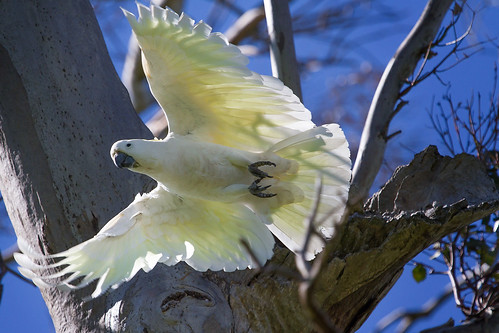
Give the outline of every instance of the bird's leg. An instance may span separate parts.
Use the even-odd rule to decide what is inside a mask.
[[[274,178],[265,172],[259,169],[259,167],[264,166],[272,166],[276,167],[276,164],[270,161],[258,161],[247,166],[250,173],[260,179],[260,180],[264,178]]]
[[[277,195],[274,193],[262,193],[272,185],[264,186],[262,186],[258,185],[263,178],[259,178],[254,181],[248,188],[251,194],[261,198],[267,198],[272,197]]]

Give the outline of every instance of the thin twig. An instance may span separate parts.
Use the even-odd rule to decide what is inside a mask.
[[[317,235],[316,227],[317,223],[317,216],[320,203],[320,198],[322,190],[322,178],[318,176],[315,186],[315,194],[313,207],[306,221],[307,226],[307,230],[304,243],[302,249],[296,254],[295,259],[297,268],[302,278],[298,289],[300,301],[302,305],[308,312],[318,331],[326,333],[327,332],[340,332],[322,310],[317,305],[313,296],[313,289],[319,275],[320,270],[315,267],[315,263],[312,265],[307,259],[308,247],[312,237]],[[316,259],[316,261],[322,261],[322,255],[319,255]]]
[[[382,332],[397,322],[400,322],[397,328],[397,333],[402,333],[406,332],[417,322],[433,314],[435,310],[442,306],[447,299],[453,294],[453,287],[448,286],[445,291],[435,298],[431,299],[425,303],[421,309],[416,311],[402,310],[398,310],[394,311],[383,318],[378,322],[376,327],[375,332]]]
[[[250,256],[257,266],[253,268],[255,268],[255,276],[263,274],[274,274],[288,278],[297,281],[301,281],[302,279],[301,275],[289,269],[284,268],[280,266],[269,264],[262,266],[253,250],[249,244],[245,239],[240,239],[240,242]]]
[[[315,196],[314,201],[311,212],[308,217],[306,223],[307,228],[303,246],[301,250],[297,254],[295,258],[297,268],[304,280],[310,279],[310,264],[307,258],[308,249],[311,239],[316,233],[316,227],[315,227],[318,210],[320,202],[320,198],[322,190],[322,179],[319,175],[316,180],[315,189]]]

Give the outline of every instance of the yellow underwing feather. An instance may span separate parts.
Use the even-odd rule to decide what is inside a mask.
[[[196,24],[186,15],[179,16],[171,10],[152,6],[148,8],[139,4],[139,16],[138,21],[131,12],[124,11],[143,51],[143,65],[153,94],[165,112],[169,123],[170,130],[177,134],[192,134],[200,139],[231,147],[252,151],[264,150],[279,141],[303,131],[314,127],[310,113],[290,89],[274,78],[257,74],[246,68],[248,60],[236,46],[229,44],[223,35],[211,32],[211,27],[202,22]]]
[[[190,199],[182,199],[158,187],[151,192],[138,197],[123,211],[112,220],[94,237],[68,250],[55,255],[43,256],[37,255],[22,240],[18,243],[23,254],[15,253],[16,261],[21,265],[20,270],[22,274],[31,279],[40,287],[55,286],[64,289],[74,289],[83,287],[98,278],[97,286],[91,296],[95,298],[109,288],[115,288],[123,282],[131,279],[139,270],[150,271],[159,262],[171,265],[184,261],[198,271],[215,270],[231,271],[262,265],[272,256],[274,240],[270,232],[249,209],[241,205]],[[259,263],[255,262],[252,256],[241,243],[242,238],[250,245]],[[36,264],[35,259],[57,261],[51,264]],[[59,268],[59,272],[52,274],[45,273],[50,269]]]

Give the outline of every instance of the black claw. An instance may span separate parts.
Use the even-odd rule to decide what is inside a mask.
[[[258,185],[263,178],[258,178],[260,179],[255,180],[248,188],[251,194],[261,198],[267,198],[272,197],[277,195],[274,193],[261,193],[272,186],[270,185],[264,186],[260,186]]]
[[[275,167],[277,165],[270,161],[258,161],[247,166],[249,171],[249,172],[257,178],[248,188],[251,194],[261,198],[269,198],[277,195],[274,193],[262,193],[266,190],[271,187],[271,185],[263,186],[258,185],[262,179],[267,178],[272,178],[274,177],[265,172],[259,169],[259,167],[264,166],[271,166]]]
[[[261,179],[266,178],[273,178],[272,176],[263,171],[259,169],[259,167],[264,166],[276,166],[276,164],[270,161],[259,161],[248,165],[248,169],[251,174]]]

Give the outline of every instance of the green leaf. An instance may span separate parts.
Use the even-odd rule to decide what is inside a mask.
[[[496,257],[496,252],[492,250],[486,250],[484,249],[480,255],[480,260],[482,264],[485,263],[490,266],[494,265]]]
[[[474,238],[470,238],[466,241],[466,245],[468,252],[474,252],[478,253],[484,245],[484,241]]]
[[[413,277],[415,281],[419,283],[420,282],[426,279],[427,274],[426,270],[423,265],[419,264],[417,264],[412,271]]]

